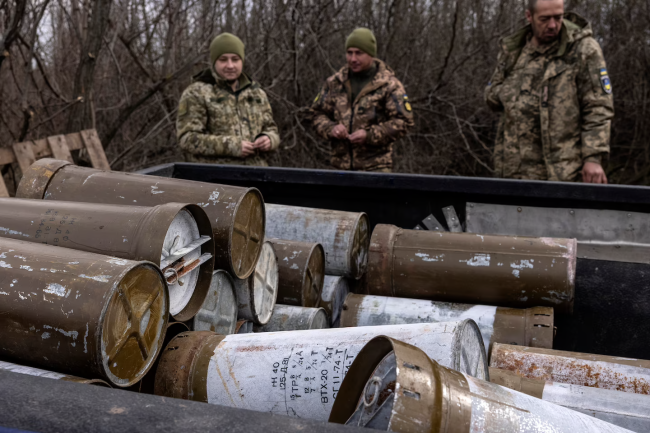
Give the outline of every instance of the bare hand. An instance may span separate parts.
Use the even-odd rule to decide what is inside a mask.
[[[256,139],[254,143],[254,146],[258,149],[262,151],[266,152],[271,150],[271,142],[269,137],[265,135],[262,135]]]
[[[365,129],[361,129],[356,131],[348,137],[351,143],[356,144],[361,144],[365,143],[367,137],[367,133]]]
[[[341,124],[338,124],[333,128],[331,132],[331,136],[336,139],[340,139],[340,140],[348,138],[348,132],[345,126]]]
[[[608,184],[606,175],[601,165],[597,163],[591,162],[585,162],[583,166],[582,173],[582,178],[584,183]]]
[[[242,157],[246,157],[253,154],[254,153],[256,148],[254,143],[247,141],[242,141],[242,150],[241,155]]]

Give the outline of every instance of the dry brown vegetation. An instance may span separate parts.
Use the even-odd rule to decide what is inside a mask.
[[[191,76],[207,66],[207,46],[212,37],[224,30],[238,34],[247,44],[246,71],[264,86],[271,100],[283,140],[282,149],[271,156],[271,165],[328,168],[328,145],[315,137],[305,114],[324,79],[344,64],[344,37],[357,26],[366,26],[376,31],[380,57],[392,67],[405,84],[416,115],[416,128],[398,144],[397,171],[416,173],[491,176],[491,158],[496,118],[483,104],[482,93],[495,64],[498,39],[523,24],[523,0],[503,0],[272,0],[264,1],[242,0],[219,1],[199,0],[0,0],[0,147],[21,141],[93,127],[98,130],[113,169],[130,170],[183,159],[175,140],[176,105],[182,91],[191,81]],[[650,2],[641,0],[593,0],[567,3],[567,7],[589,18],[607,59],[614,88],[616,107],[609,175],[617,183],[650,184],[650,122],[646,122],[650,92]]]

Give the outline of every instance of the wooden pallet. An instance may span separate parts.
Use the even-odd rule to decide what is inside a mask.
[[[71,151],[75,150],[86,149],[93,167],[104,170],[111,170],[96,130],[91,129],[75,133],[52,136],[42,139],[17,143],[10,148],[0,148],[0,167],[13,163],[18,163],[23,173],[38,159],[48,157],[73,162]],[[0,197],[9,197],[9,193],[3,178],[0,175]]]

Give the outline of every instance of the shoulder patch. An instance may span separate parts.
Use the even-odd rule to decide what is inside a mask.
[[[408,97],[406,93],[405,95],[404,93],[403,98],[405,109],[409,112],[413,111],[412,110],[412,108],[408,100]]]
[[[313,102],[313,103],[317,103],[319,100],[321,96],[321,95],[320,91],[316,96]]]
[[[599,71],[601,84],[603,89],[607,94],[611,94],[612,92],[612,88],[610,79],[607,72],[606,68],[601,68]]]

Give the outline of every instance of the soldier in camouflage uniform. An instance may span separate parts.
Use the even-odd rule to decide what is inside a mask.
[[[495,111],[502,112],[495,148],[495,167],[499,176],[508,178],[561,181],[575,181],[581,178],[583,182],[608,183],[602,165],[609,153],[610,126],[614,111],[611,85],[600,46],[593,37],[589,23],[578,15],[570,13],[564,16],[564,0],[529,0],[527,15],[530,25],[503,40],[497,66],[485,93],[486,103]]]
[[[328,78],[311,106],[313,127],[319,135],[331,142],[331,164],[335,169],[390,172],[393,165],[393,149],[395,141],[406,134],[409,128],[413,126],[413,117],[408,99],[403,86],[391,69],[380,60],[376,59],[376,39],[369,29],[357,29],[346,40],[346,51],[347,65],[334,75]]]
[[[235,36],[224,32],[213,40],[210,47],[211,68],[198,75],[195,80],[183,93],[179,104],[177,122],[177,137],[187,162],[267,166],[264,153],[278,148],[280,141],[278,131],[267,96],[258,83],[252,80],[242,71],[244,59],[244,44]]]

